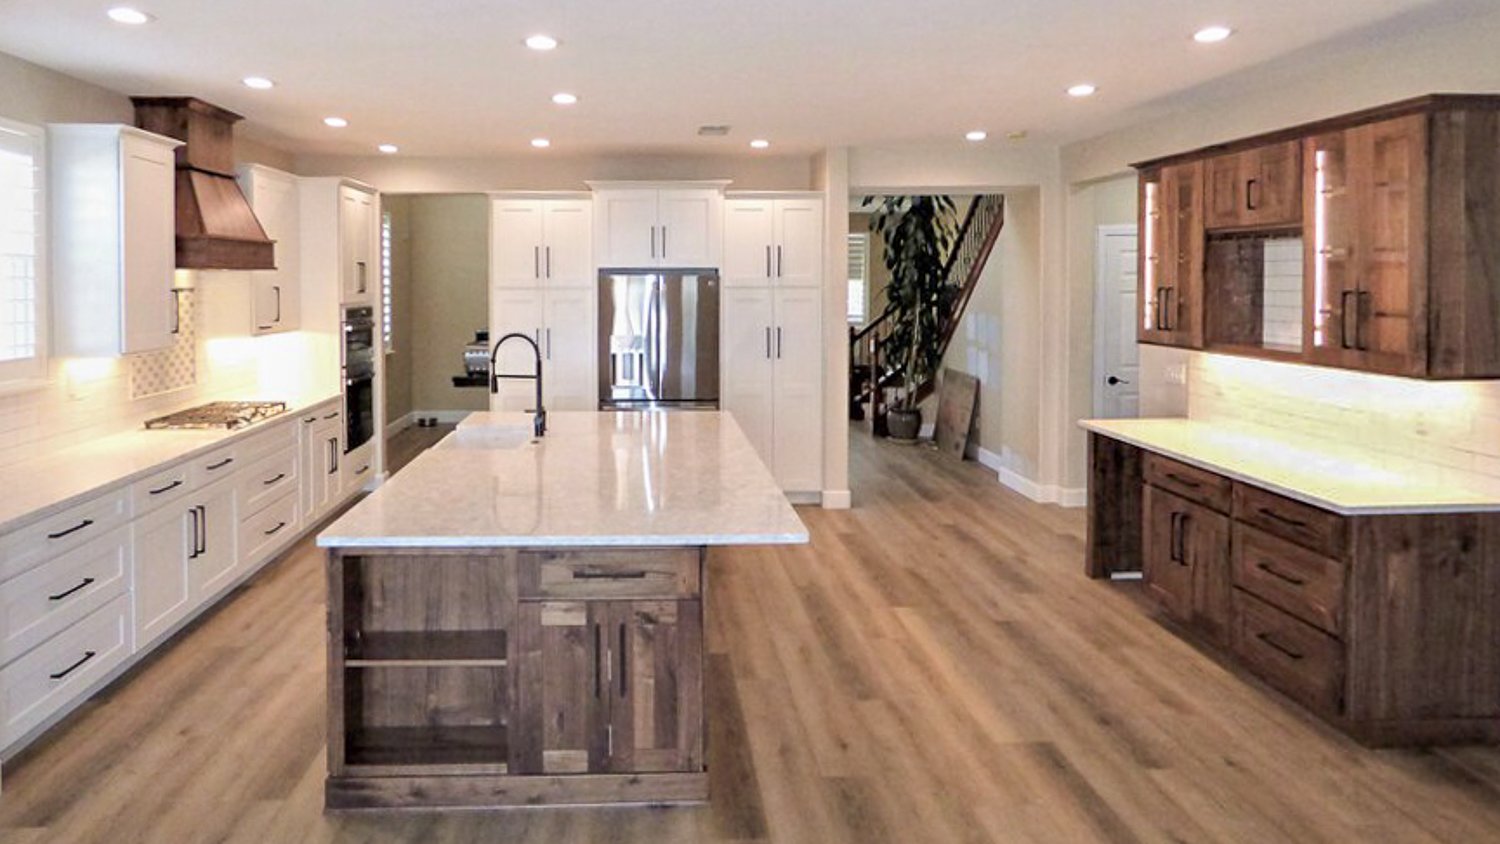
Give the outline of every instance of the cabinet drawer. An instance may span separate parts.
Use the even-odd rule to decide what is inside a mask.
[[[239,448],[237,444],[217,449],[192,461],[193,483],[202,486],[232,475],[241,465]]]
[[[1238,589],[1234,592],[1234,650],[1252,671],[1287,694],[1320,711],[1337,713],[1342,707],[1344,676],[1344,653],[1341,643],[1316,628]]]
[[[1234,528],[1233,555],[1233,583],[1282,610],[1335,635],[1342,632],[1345,568],[1342,562],[1322,556],[1249,526],[1237,523]]]
[[[1177,494],[1194,502],[1225,513],[1230,512],[1231,498],[1231,481],[1227,478],[1151,452],[1146,452],[1144,464],[1144,474],[1147,482]]]
[[[372,478],[371,472],[373,467],[374,448],[366,446],[347,454],[339,455],[340,487],[345,494],[351,494],[365,488]]]
[[[45,560],[95,539],[129,520],[129,490],[123,487],[103,494],[20,528],[0,537],[0,581],[6,580]]]
[[[1347,529],[1345,517],[1245,484],[1236,484],[1234,494],[1234,517],[1239,521],[1249,524],[1326,556],[1342,559],[1345,553]]]
[[[294,449],[296,445],[297,427],[288,420],[279,420],[270,427],[245,437],[238,442],[236,446],[243,463],[252,463],[277,452]]]
[[[241,514],[254,514],[269,502],[296,487],[298,476],[298,463],[294,449],[289,446],[280,452],[271,454],[244,470],[239,481],[239,505]]]
[[[519,561],[519,595],[523,598],[603,599],[624,598],[672,598],[696,596],[700,593],[699,554],[696,548],[649,550],[562,550],[554,552],[523,552]]]
[[[65,706],[125,660],[130,654],[130,614],[128,596],[120,595],[79,622],[0,670],[0,748],[11,744]]]
[[[187,461],[168,467],[132,484],[130,488],[130,495],[134,508],[134,516],[138,518],[151,512],[169,503],[180,500],[192,492],[195,487],[193,482],[192,463]]]
[[[282,546],[287,540],[296,534],[298,527],[298,497],[294,488],[287,488],[282,496],[241,522],[238,545],[243,563],[248,566],[257,566],[269,551]]]
[[[127,589],[130,548],[130,527],[122,525],[106,535],[33,568],[5,584],[0,591],[0,665],[6,664],[73,624]]]

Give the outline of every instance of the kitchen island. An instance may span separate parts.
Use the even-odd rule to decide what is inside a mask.
[[[709,546],[806,543],[808,533],[733,418],[722,413],[550,413],[545,437],[533,438],[530,414],[476,414],[325,530],[317,543],[329,550],[329,720],[326,804],[330,809],[480,807],[515,805],[694,802],[707,799],[703,660],[706,558]]]

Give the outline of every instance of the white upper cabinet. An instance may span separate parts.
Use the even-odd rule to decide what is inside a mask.
[[[296,176],[260,165],[246,165],[239,169],[239,183],[258,220],[275,244],[276,269],[251,271],[251,332],[258,335],[294,330],[300,327],[301,278],[300,269],[300,208]]]
[[[502,288],[592,286],[592,216],[590,200],[510,198],[495,198],[492,203],[491,246],[491,282],[493,287]]]
[[[371,304],[375,301],[379,266],[375,258],[375,197],[372,193],[347,184],[339,187],[341,270],[340,271],[343,304]]]
[[[723,183],[695,183],[691,186],[623,186],[619,183],[590,183],[595,188],[595,263],[600,267],[618,269],[667,267],[674,268],[718,268],[722,259]]]
[[[723,275],[726,286],[821,286],[823,274],[824,236],[822,199],[814,197],[735,197],[725,200],[724,262]]]
[[[112,124],[70,124],[49,126],[49,169],[51,176],[53,317],[56,353],[71,356],[109,356],[150,351],[171,346],[178,327],[173,281],[175,269],[175,151],[180,142],[127,126]]]

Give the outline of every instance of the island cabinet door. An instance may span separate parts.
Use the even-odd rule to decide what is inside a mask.
[[[606,655],[612,664],[605,670],[611,686],[608,737],[608,771],[618,773],[694,772],[704,769],[703,673],[701,605],[700,601],[613,601]]]
[[[515,645],[515,687],[510,742],[510,769],[516,774],[578,774],[605,771],[607,761],[609,684],[604,675],[603,642],[611,622],[608,603],[576,601],[521,602],[519,609]]]

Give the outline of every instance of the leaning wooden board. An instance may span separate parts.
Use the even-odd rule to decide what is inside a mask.
[[[939,395],[939,405],[935,428],[936,441],[940,451],[961,460],[965,458],[977,402],[979,382],[973,375],[945,368]]]

